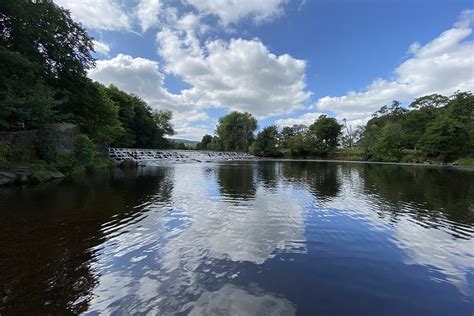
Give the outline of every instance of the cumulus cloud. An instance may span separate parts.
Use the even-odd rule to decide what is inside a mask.
[[[107,57],[110,51],[110,46],[109,44],[105,42],[93,40],[94,47],[94,51],[98,53]]]
[[[193,104],[185,100],[183,96],[170,93],[164,86],[165,75],[160,71],[159,63],[155,61],[143,58],[135,58],[130,55],[119,54],[115,57],[107,60],[98,60],[95,68],[89,72],[89,77],[106,85],[112,84],[129,93],[136,94],[148,103],[153,109],[170,109],[174,111],[173,123],[177,132],[177,137],[185,137],[190,139],[197,140],[207,133],[212,133],[213,123],[204,111],[193,108]]]
[[[54,0],[59,5],[70,10],[74,19],[80,22],[89,28],[100,30],[131,30],[132,25],[131,20],[117,1],[111,0]]]
[[[309,112],[294,118],[280,119],[276,120],[275,122],[277,125],[282,127],[287,126],[300,125],[304,125],[308,126],[315,122],[319,117],[320,115],[324,115],[324,113],[320,112]]]
[[[161,8],[161,4],[160,0],[141,0],[137,7],[137,15],[141,28],[143,32],[147,31],[151,27],[157,25],[159,21],[159,15]]]
[[[299,107],[310,97],[310,93],[305,90],[306,86],[305,79],[306,61],[293,58],[287,54],[277,56],[269,52],[263,43],[259,40],[232,39],[228,42],[219,40],[209,41],[202,47],[197,39],[189,33],[181,34],[168,28],[158,33],[159,53],[166,62],[165,68],[167,72],[177,75],[193,87],[182,92],[184,98],[200,107],[227,107],[234,110],[248,111],[261,118],[290,112]]]
[[[346,118],[353,123],[362,123],[368,120],[372,113],[383,105],[388,104],[393,100],[410,101],[417,97],[432,93],[451,94],[458,90],[474,90],[474,42],[466,40],[472,31],[471,27],[474,15],[473,10],[467,10],[462,13],[460,19],[454,27],[444,32],[436,38],[423,46],[418,41],[409,46],[411,56],[394,70],[394,79],[376,79],[362,92],[349,91],[345,96],[327,96],[319,99],[316,103],[315,107],[320,110],[332,110],[338,118]]]
[[[258,23],[269,20],[282,14],[283,12],[283,5],[285,1],[281,0],[250,1],[232,0],[211,1],[205,0],[187,0],[187,2],[196,8],[200,12],[203,14],[209,14],[217,16],[223,25],[235,24],[242,19],[249,17]]]

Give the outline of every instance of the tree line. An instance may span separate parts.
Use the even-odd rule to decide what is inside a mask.
[[[107,87],[88,78],[86,73],[95,66],[93,40],[79,23],[75,22],[68,11],[47,0],[40,1],[0,1],[0,131],[7,132],[23,130],[33,130],[46,137],[38,140],[38,159],[56,162],[60,158],[47,141],[57,123],[73,123],[79,130],[81,137],[78,147],[87,152],[84,147],[102,144],[118,147],[153,148],[185,148],[183,144],[172,143],[165,137],[174,134],[171,112],[166,110],[158,111],[154,110],[136,95],[127,93],[113,86]],[[197,149],[250,152],[258,156],[306,158],[312,157],[331,158],[342,152],[353,153],[361,159],[379,161],[418,161],[428,159],[439,159],[446,162],[473,155],[474,147],[474,103],[472,92],[458,92],[449,97],[436,94],[428,95],[417,99],[406,108],[396,101],[378,110],[365,126],[352,127],[344,120],[340,122],[323,114],[309,126],[299,125],[280,128],[274,125],[264,127],[257,135],[257,119],[249,113],[233,112],[219,119],[214,136],[205,135],[197,145]],[[6,145],[0,142],[0,162],[6,159],[17,160]]]
[[[421,162],[430,159],[450,162],[463,157],[472,157],[474,150],[474,98],[471,92],[457,92],[449,97],[437,94],[428,95],[418,98],[407,107],[403,107],[400,102],[394,100],[391,105],[383,106],[375,113],[365,126],[351,127],[344,119],[340,124],[336,119],[322,115],[310,125],[297,125],[280,128],[275,125],[267,126],[255,135],[257,120],[249,113],[233,112],[219,119],[215,132],[215,136],[205,135],[197,145],[197,149],[242,151],[265,157],[320,158],[337,158],[340,153],[356,153],[355,159],[362,160],[396,162]]]
[[[59,123],[73,123],[82,135],[90,140],[93,145],[103,144],[112,146],[158,148],[167,148],[175,146],[164,137],[175,133],[171,124],[172,112],[165,110],[155,111],[136,95],[127,93],[113,86],[107,87],[88,78],[86,73],[95,66],[93,39],[82,26],[71,18],[70,12],[49,1],[37,1],[19,0],[17,1],[1,1],[0,9],[0,131],[6,132],[30,130],[37,131],[42,135],[54,133],[54,127]],[[44,146],[46,140],[39,139],[39,159],[55,159],[54,153],[45,154]],[[0,153],[7,151],[5,144],[0,144]]]

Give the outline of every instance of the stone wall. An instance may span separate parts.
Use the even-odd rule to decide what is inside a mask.
[[[8,144],[12,151],[25,158],[36,158],[36,148],[39,142],[51,142],[51,145],[59,151],[64,150],[72,150],[74,138],[78,134],[76,126],[74,124],[64,123],[62,124],[57,124],[51,127],[50,134],[49,136],[45,136],[45,134],[38,131],[26,131],[4,132],[0,132],[0,140]]]

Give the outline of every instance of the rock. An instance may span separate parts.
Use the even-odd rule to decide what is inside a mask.
[[[59,172],[50,172],[50,175],[51,179],[60,179],[65,178],[65,175],[63,173]]]
[[[51,178],[48,172],[47,171],[37,170],[32,170],[30,174],[28,176],[28,182],[31,183],[35,184],[46,181],[50,180]]]
[[[16,179],[16,175],[12,173],[6,172],[0,172],[0,185],[5,185],[9,184],[14,183]]]
[[[24,184],[28,182],[28,174],[24,172],[16,172],[16,178],[15,182],[18,184]]]

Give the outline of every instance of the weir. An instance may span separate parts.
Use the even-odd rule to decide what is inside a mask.
[[[256,159],[256,157],[247,153],[239,152],[202,151],[194,150],[173,150],[151,149],[119,148],[109,148],[108,150],[109,158],[115,162],[120,163],[126,159],[130,159],[139,162],[155,161],[158,162],[205,162],[220,161],[243,160],[251,160]]]

